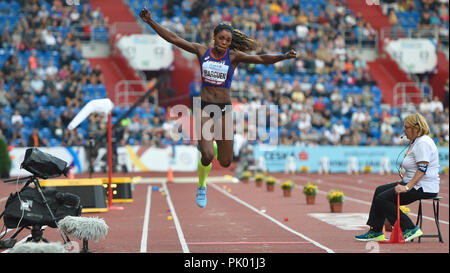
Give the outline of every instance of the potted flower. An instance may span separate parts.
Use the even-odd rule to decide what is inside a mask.
[[[309,167],[307,166],[300,166],[300,172],[303,173],[308,173],[309,171]]]
[[[366,173],[371,173],[372,171],[372,166],[368,165],[365,165],[363,168],[363,172]]]
[[[272,192],[274,191],[274,186],[276,182],[276,178],[272,176],[270,176],[266,179],[266,183],[267,191]]]
[[[327,199],[329,200],[331,212],[342,212],[343,206],[344,197],[344,193],[342,191],[338,190],[331,190],[327,195]]]
[[[309,182],[304,186],[303,191],[304,195],[305,193],[306,199],[306,203],[309,204],[314,204],[315,202],[315,197],[317,193],[318,188],[317,185],[311,182]]]
[[[249,180],[252,176],[252,172],[250,171],[244,171],[242,175],[241,180],[243,183],[247,184]]]
[[[390,222],[386,219],[385,220],[384,224],[385,230],[386,231],[387,231],[391,232],[393,227],[392,226]],[[401,211],[405,214],[408,214],[410,211],[411,210],[407,207],[405,206],[401,206],[399,207]]]
[[[262,187],[262,184],[264,180],[265,176],[263,173],[259,173],[255,174],[255,177],[254,177],[256,184],[257,187]]]
[[[281,189],[282,187],[284,197],[289,197],[291,196],[292,188],[294,187],[294,183],[290,179],[285,181],[281,184]]]

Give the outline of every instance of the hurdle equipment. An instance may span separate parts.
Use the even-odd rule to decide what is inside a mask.
[[[67,216],[58,222],[58,223],[64,233],[75,238],[79,239],[83,241],[83,247],[80,251],[80,253],[89,253],[90,251],[88,248],[88,240],[94,240],[97,242],[106,236],[109,228],[105,221],[96,217],[83,217]]]

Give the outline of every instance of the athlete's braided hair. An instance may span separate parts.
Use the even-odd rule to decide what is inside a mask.
[[[257,42],[246,35],[239,30],[235,29],[230,25],[226,23],[220,23],[215,27],[214,32],[214,36],[218,34],[220,31],[225,30],[229,31],[232,35],[232,39],[230,47],[230,50],[237,50],[241,51],[246,52],[257,49]]]

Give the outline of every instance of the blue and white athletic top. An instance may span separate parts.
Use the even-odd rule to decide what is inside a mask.
[[[227,49],[225,54],[221,58],[217,59],[210,54],[212,48],[208,48],[202,58],[200,63],[202,71],[202,86],[221,87],[230,88],[234,72],[234,70],[231,63],[229,55],[231,50]]]

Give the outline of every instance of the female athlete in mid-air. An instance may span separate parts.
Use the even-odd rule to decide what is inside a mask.
[[[209,48],[204,45],[192,42],[188,42],[171,31],[163,27],[152,19],[150,13],[146,7],[140,13],[140,17],[160,36],[168,42],[196,55],[200,63],[202,73],[201,104],[202,115],[201,116],[201,129],[212,117],[205,110],[206,106],[213,105],[220,107],[222,115],[222,124],[226,124],[226,120],[232,120],[230,89],[233,76],[234,70],[239,63],[267,64],[273,64],[282,60],[296,58],[298,54],[292,49],[288,53],[275,55],[266,54],[256,55],[251,55],[244,53],[255,49],[257,45],[256,41],[251,39],[240,31],[235,29],[230,24],[220,23],[214,28],[213,47]],[[231,164],[233,157],[233,126],[221,126],[223,132],[219,132],[221,136],[215,140],[202,134],[199,143],[199,147],[201,154],[201,158],[198,163],[198,174],[199,180],[196,200],[199,207],[205,207],[207,202],[206,193],[206,179],[212,167],[212,161],[214,157],[219,161],[221,166],[227,167]]]

